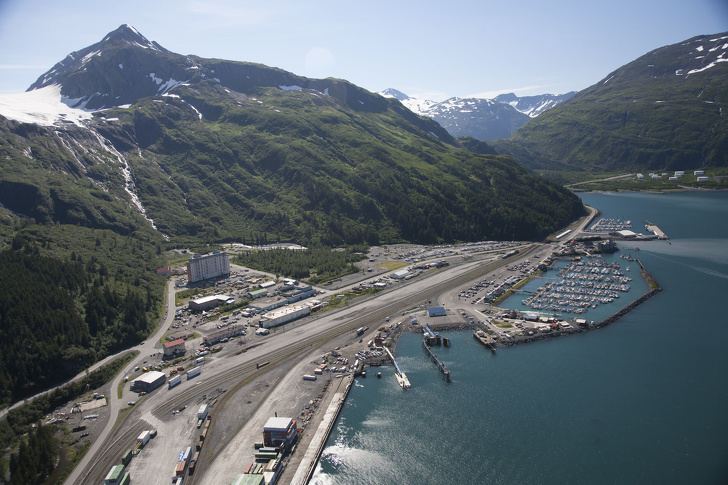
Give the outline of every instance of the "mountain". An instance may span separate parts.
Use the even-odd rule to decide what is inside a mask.
[[[472,98],[451,98],[442,102],[437,102],[413,98],[395,89],[390,88],[378,93],[383,96],[397,99],[415,113],[434,119],[454,137],[472,137],[480,140],[491,141],[510,137],[522,126],[532,118],[570,98],[574,93],[572,92],[560,95],[547,94],[535,96],[519,97],[512,93],[499,95],[494,99]]]
[[[498,152],[510,154],[530,168],[541,169],[605,171],[662,171],[728,166],[728,126],[725,121],[724,109],[728,107],[728,32],[695,37],[676,44],[658,48],[619,68],[594,85],[576,94],[571,100],[547,111],[520,129],[511,139],[494,142]]]
[[[312,246],[408,241],[426,243],[488,239],[540,239],[584,213],[580,199],[561,187],[533,176],[509,157],[494,155],[485,143],[469,139],[465,148],[433,120],[416,115],[401,104],[339,79],[310,79],[264,65],[178,55],[149,40],[125,24],[96,44],[69,55],[37,80],[26,93],[0,96],[0,282],[7,291],[0,292],[0,403],[12,402],[69,377],[90,364],[145,337],[163,312],[164,278],[154,271],[166,263],[165,249],[183,247],[206,253],[210,244],[236,240],[254,244],[289,240]]]
[[[25,95],[60,92],[61,100],[70,107],[96,110],[88,121],[70,117],[60,126],[46,128],[5,121],[2,130],[9,139],[5,165],[23,167],[0,174],[0,189],[17,197],[0,199],[6,208],[44,223],[62,222],[129,232],[134,224],[125,211],[131,206],[163,235],[174,240],[199,241],[280,239],[329,245],[399,241],[430,242],[492,238],[540,238],[581,213],[579,201],[561,189],[531,177],[508,157],[477,155],[463,148],[436,122],[416,115],[399,104],[342,80],[306,78],[262,65],[177,55],[146,39],[130,26],[122,26],[98,43],[72,54],[41,76]],[[83,209],[67,202],[70,191]],[[50,178],[59,179],[57,189],[49,191]],[[512,192],[523,194],[523,200],[514,199]]]

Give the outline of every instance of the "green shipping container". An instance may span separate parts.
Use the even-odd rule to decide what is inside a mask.
[[[126,466],[129,464],[132,459],[132,449],[130,449],[126,451],[126,453],[122,456],[122,460],[121,460],[123,465]]]

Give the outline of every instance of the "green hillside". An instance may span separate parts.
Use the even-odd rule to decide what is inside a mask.
[[[510,154],[530,168],[538,170],[585,170],[594,172],[683,170],[728,166],[728,125],[725,121],[724,108],[728,108],[728,62],[727,33],[709,36],[700,36],[678,44],[657,49],[620,68],[595,85],[577,94],[574,98],[546,112],[524,125],[511,139],[493,142],[499,152]]]

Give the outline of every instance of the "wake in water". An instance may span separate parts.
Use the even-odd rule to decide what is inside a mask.
[[[728,252],[725,246],[725,241],[717,239],[695,239],[693,240],[684,240],[674,241],[672,245],[659,244],[645,248],[645,252],[649,252],[653,256],[664,261],[681,265],[702,273],[712,276],[724,279],[728,279],[728,274],[722,272],[714,269],[702,266],[689,264],[674,258],[669,258],[659,254],[670,256],[703,259],[720,264],[728,264]]]

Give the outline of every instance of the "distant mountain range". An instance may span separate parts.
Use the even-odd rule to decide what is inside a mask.
[[[390,88],[378,93],[383,96],[397,99],[413,112],[431,118],[439,123],[454,137],[462,137],[467,136],[486,141],[496,140],[510,137],[522,126],[532,118],[574,96],[575,92],[558,95],[547,94],[534,96],[519,97],[512,93],[499,95],[493,99],[473,98],[451,98],[441,102],[413,98],[398,90]]]
[[[728,108],[728,32],[718,34],[698,36],[679,43],[656,49],[616,70],[594,85],[576,94],[572,99],[547,111],[521,128],[512,138],[492,143],[499,152],[509,154],[531,169],[557,170],[622,171],[676,170],[728,166],[728,124],[725,119]]]

